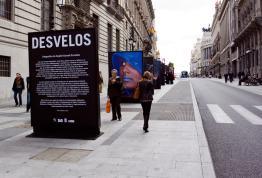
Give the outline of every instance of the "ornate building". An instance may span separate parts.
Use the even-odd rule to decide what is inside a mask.
[[[191,52],[190,71],[190,76],[196,77],[201,75],[201,40],[202,39],[198,38],[196,44],[195,43],[194,47]]]
[[[246,74],[249,73],[252,75],[257,75],[260,79],[262,76],[262,4],[261,0],[238,0],[235,4],[235,8],[236,22],[235,26],[236,28],[236,32],[234,38],[235,46],[238,47],[238,59],[236,63],[237,72],[242,71]]]
[[[28,49],[27,34],[31,32],[68,29],[94,27],[97,29],[97,33],[99,62],[99,66],[106,82],[108,74],[108,52],[113,51],[140,50],[144,50],[144,55],[156,57],[157,48],[156,47],[156,33],[154,27],[154,20],[155,16],[151,0],[0,0],[0,27],[1,31],[0,40],[0,98],[9,98],[12,94],[10,89],[16,72],[21,73],[24,77],[28,76]]]
[[[203,35],[201,41],[201,63],[200,61],[201,67],[201,72],[200,72],[202,76],[208,76],[210,73],[208,71],[211,61],[211,50],[212,46],[211,37],[211,29],[209,28],[207,29],[203,29]]]
[[[218,77],[220,74],[221,76],[221,70],[220,53],[220,23],[219,18],[221,3],[219,3],[217,2],[215,7],[216,9],[213,19],[213,22],[211,28],[211,40],[212,44],[211,57],[211,63],[208,70],[213,76]]]

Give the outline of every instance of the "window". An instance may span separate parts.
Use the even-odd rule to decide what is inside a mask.
[[[99,48],[99,17],[95,14],[93,14],[93,20],[94,18],[93,25],[93,26],[96,30],[96,38],[98,46],[98,50]]]
[[[116,29],[116,51],[120,51],[120,30],[118,29]]]
[[[0,0],[0,17],[2,17],[6,19],[11,20],[12,15],[11,10],[12,12],[12,0]]]
[[[112,25],[110,24],[108,24],[108,51],[112,51]]]
[[[0,77],[10,77],[11,63],[11,58],[7,56],[0,56]]]

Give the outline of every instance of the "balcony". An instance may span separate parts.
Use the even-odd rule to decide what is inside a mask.
[[[115,17],[119,20],[123,20],[124,16],[124,8],[119,5],[116,1],[112,0],[107,2],[109,3],[108,4],[107,9],[111,14],[115,15]]]

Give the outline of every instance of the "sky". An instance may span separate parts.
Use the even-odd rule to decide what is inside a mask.
[[[190,71],[190,65],[191,51],[198,38],[202,38],[202,29],[203,27],[207,28],[209,24],[212,25],[213,16],[215,12],[215,2],[218,0],[152,0],[156,18],[155,19],[155,29],[156,27],[158,41],[157,42],[157,46],[160,52],[160,58],[164,58],[166,64],[173,62],[175,66],[175,72],[179,73],[183,70]]]

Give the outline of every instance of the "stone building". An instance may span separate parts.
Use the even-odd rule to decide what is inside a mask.
[[[201,60],[201,75],[204,76],[208,76],[210,74],[208,70],[210,65],[211,59],[211,50],[212,46],[211,37],[211,29],[209,28],[207,29],[203,29],[203,35],[201,41]]]
[[[201,75],[201,40],[202,39],[198,38],[196,44],[195,43],[194,47],[191,52],[190,71],[190,76],[197,77]]]
[[[156,33],[154,27],[154,20],[155,16],[151,0],[1,0],[0,3],[0,89],[0,98],[9,98],[12,94],[11,88],[16,71],[20,73],[25,77],[28,76],[28,32],[68,29],[95,27],[98,33],[97,37],[98,41],[99,68],[103,75],[105,81],[107,81],[108,71],[108,52],[115,51],[143,50],[145,55],[156,56]]]
[[[230,5],[229,1],[231,0],[223,0],[222,5],[221,3],[219,12],[218,19],[220,23],[219,35],[220,37],[219,41],[220,51],[220,72],[222,76],[226,73],[229,73],[231,69],[230,70],[231,58],[231,49],[230,30]]]
[[[215,6],[216,10],[214,16],[213,15],[213,20],[211,28],[211,41],[212,45],[211,54],[211,62],[208,70],[210,74],[216,77],[219,77],[217,76],[221,75],[220,58],[220,22],[219,18],[221,3],[217,2]]]
[[[28,59],[28,32],[35,32],[43,30],[60,29],[61,27],[61,14],[59,8],[47,0],[46,1],[36,0],[1,0],[0,3],[0,98],[9,98],[12,94],[12,89],[13,80],[17,72],[21,73],[24,78],[27,77],[29,72],[28,67],[29,64]]]
[[[238,58],[235,63],[236,67],[236,72],[244,72],[245,74],[250,73],[251,75],[255,75],[260,78],[262,78],[262,4],[261,0],[239,0],[235,2],[235,11],[234,11],[236,18],[235,28],[236,30],[234,37],[235,46],[238,47]]]

